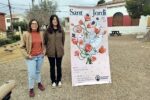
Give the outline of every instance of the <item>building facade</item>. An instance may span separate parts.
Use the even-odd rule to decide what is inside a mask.
[[[141,18],[139,19],[132,19],[129,15],[127,10],[125,6],[126,4],[125,0],[111,0],[113,1],[106,2],[105,6],[107,7],[107,13],[108,25],[109,33],[111,33],[111,32],[116,30],[123,34],[132,34],[145,33],[149,30],[150,18],[149,16],[141,16]]]
[[[26,21],[26,19],[22,14],[13,14],[12,17],[12,22],[19,22],[24,21],[22,22]],[[6,27],[7,31],[8,30],[11,24],[11,19],[9,15],[7,15],[5,19]]]
[[[0,12],[0,32],[5,32],[6,30],[5,17],[5,13]]]

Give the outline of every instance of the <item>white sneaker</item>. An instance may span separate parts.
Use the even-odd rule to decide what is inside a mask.
[[[61,87],[62,85],[61,81],[58,82],[58,87]]]
[[[55,88],[56,87],[56,83],[54,81],[52,84],[52,88]]]

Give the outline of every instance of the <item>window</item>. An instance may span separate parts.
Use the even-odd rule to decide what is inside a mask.
[[[7,19],[7,23],[10,23],[10,19]]]

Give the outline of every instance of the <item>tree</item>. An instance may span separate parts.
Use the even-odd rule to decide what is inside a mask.
[[[145,16],[150,15],[150,5],[149,7],[150,3],[150,0],[126,0],[126,7],[129,14],[132,18],[140,18],[142,14],[143,15]],[[150,30],[145,36],[146,41],[147,40],[150,40]]]
[[[53,14],[55,14],[57,6],[56,2],[54,5],[54,2],[50,1],[45,2],[47,1],[42,1],[39,5],[35,5],[28,11],[27,12],[27,18],[28,20],[35,19],[39,21],[40,25],[47,25],[49,22],[49,17]]]
[[[150,0],[126,0],[126,5],[127,11],[128,11],[130,16],[133,18],[140,18],[141,15],[146,15],[144,16],[149,15],[150,15],[150,5],[149,7],[150,3]]]
[[[15,30],[19,31],[18,26],[20,26],[22,31],[26,31],[27,29],[27,23],[24,21],[20,21],[22,22],[14,22],[12,23]]]
[[[105,3],[105,0],[99,0],[97,3],[97,5]]]
[[[126,7],[129,14],[132,18],[140,18],[141,15],[143,15],[143,8],[144,0],[126,0]]]

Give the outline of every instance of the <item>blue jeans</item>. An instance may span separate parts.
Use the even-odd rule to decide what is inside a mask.
[[[29,88],[30,89],[34,88],[34,84],[36,80],[39,84],[41,81],[41,67],[43,63],[44,56],[42,53],[41,55],[35,56],[34,55],[32,59],[27,59],[26,61],[28,69],[28,74]]]

